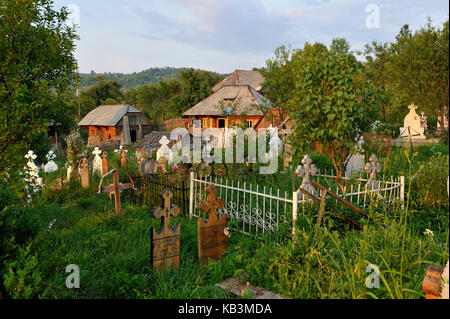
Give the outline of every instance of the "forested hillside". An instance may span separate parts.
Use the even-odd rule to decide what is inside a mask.
[[[96,84],[97,82],[96,78],[100,75],[105,76],[107,80],[116,80],[119,82],[121,90],[127,90],[131,88],[136,88],[139,86],[149,85],[158,83],[165,79],[178,77],[180,71],[188,69],[186,68],[181,68],[166,67],[162,68],[152,68],[139,72],[135,72],[130,74],[118,73],[96,73],[93,71],[90,73],[81,73],[80,75],[82,79],[81,82],[81,89],[85,89]]]

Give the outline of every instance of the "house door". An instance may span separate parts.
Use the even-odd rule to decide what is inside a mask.
[[[223,118],[219,118],[218,121],[218,128],[226,128],[227,126],[227,121],[228,123],[227,119]]]
[[[131,130],[130,133],[131,142],[133,143],[137,141],[137,136],[136,132],[137,134],[136,130]]]

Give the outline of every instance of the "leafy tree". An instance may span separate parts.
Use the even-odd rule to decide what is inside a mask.
[[[74,41],[77,37],[73,29],[65,25],[69,12],[64,8],[57,12],[53,7],[53,0],[21,0],[9,1],[1,0],[0,5],[0,169],[13,165],[12,161],[21,157],[35,134],[47,130],[48,124],[52,122],[56,114],[66,107],[66,102],[73,93],[72,85],[77,77],[76,73],[77,65],[73,54],[75,49]]]
[[[445,22],[442,29],[438,29],[431,24],[431,19],[424,27],[413,33],[407,25],[403,26],[399,34],[396,38],[396,42],[392,44],[393,54],[391,58],[391,63],[392,71],[390,75],[394,89],[404,95],[409,97],[411,101],[422,106],[431,113],[433,117],[438,118],[442,124],[444,120],[445,112],[448,112],[449,98],[449,20]]]
[[[354,62],[354,57],[350,54],[335,54],[335,52],[321,50],[312,55],[303,55],[299,58],[296,79],[296,87],[295,100],[291,102],[290,115],[294,121],[292,141],[294,154],[299,155],[307,149],[310,142],[318,142],[324,145],[325,150],[330,156],[336,171],[338,184],[343,191],[341,180],[343,170],[341,165],[355,145],[355,140],[359,134],[368,129],[375,116],[377,95],[382,93],[374,90],[372,84],[364,79],[362,75],[362,67]]]

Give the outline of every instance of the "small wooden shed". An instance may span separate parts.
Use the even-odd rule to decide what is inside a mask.
[[[87,114],[77,125],[85,128],[89,131],[88,146],[100,146],[111,141],[116,141],[123,145],[129,145],[142,139],[144,135],[150,131],[151,127],[151,121],[140,111],[128,104],[121,104],[117,105],[101,105]]]

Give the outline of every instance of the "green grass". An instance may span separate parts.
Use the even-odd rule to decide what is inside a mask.
[[[106,194],[97,194],[98,178],[92,178],[90,189],[83,189],[73,182],[68,190],[54,191],[47,189],[36,197],[30,206],[25,206],[20,196],[20,187],[12,182],[4,187],[0,193],[2,203],[0,213],[0,275],[11,298],[230,298],[227,294],[214,285],[231,276],[242,276],[244,280],[292,298],[424,298],[421,287],[426,267],[430,264],[444,265],[448,261],[449,218],[447,193],[436,189],[447,185],[438,178],[449,173],[443,170],[444,164],[448,164],[448,155],[435,154],[425,157],[419,154],[409,163],[405,154],[400,150],[393,153],[386,169],[390,172],[414,173],[423,165],[418,175],[406,185],[410,192],[406,210],[401,210],[399,206],[387,209],[370,206],[371,221],[357,220],[365,226],[359,233],[338,222],[328,210],[320,227],[315,224],[318,209],[316,205],[300,207],[297,223],[297,234],[293,239],[287,238],[289,229],[275,240],[249,238],[233,232],[230,238],[229,249],[224,258],[204,266],[198,264],[196,221],[181,216],[171,220],[181,223],[181,267],[160,272],[152,269],[150,262],[150,239],[151,227],[160,228],[160,221],[151,216],[152,207],[132,205],[126,191],[122,195],[122,216],[115,216],[114,207]],[[290,174],[266,177],[250,177],[267,186],[292,188]],[[80,289],[67,289],[64,282],[69,274],[64,271],[69,264],[79,265],[81,272]],[[370,273],[365,271],[369,264],[376,264],[381,271],[380,289],[368,289],[365,283]],[[62,174],[61,170],[45,178],[49,185]],[[433,183],[427,192],[416,192],[418,186]],[[425,229],[432,229],[434,236],[424,234]],[[343,206],[334,206],[339,212],[344,213]],[[427,147],[422,152],[431,152]]]

